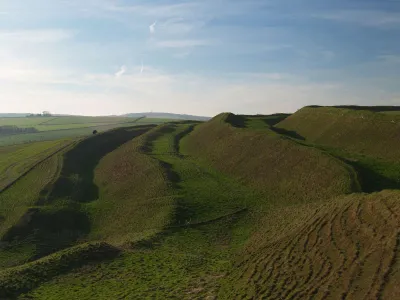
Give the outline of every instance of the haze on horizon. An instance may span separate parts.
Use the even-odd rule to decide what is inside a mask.
[[[37,0],[33,1],[3,0],[0,4],[0,113],[38,113],[46,109],[56,114],[108,115],[150,111],[159,111],[211,116],[224,111],[247,114],[285,112],[292,112],[305,105],[400,105],[400,1],[370,1],[340,0],[329,3],[313,0],[255,0],[247,1],[209,0],[177,1],[168,0],[146,1],[123,0],[63,1]]]

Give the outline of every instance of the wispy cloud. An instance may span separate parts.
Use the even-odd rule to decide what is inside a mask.
[[[119,71],[114,74],[116,78],[119,78],[126,73],[127,69],[125,65],[124,65],[120,67]]]
[[[143,61],[141,62],[141,66],[140,73],[142,74],[144,70],[144,68]]]
[[[149,26],[149,30],[151,34],[154,34],[156,29],[157,21],[156,21]]]
[[[71,39],[74,35],[74,31],[59,29],[36,29],[38,30],[32,29],[34,30],[24,30],[4,31],[0,31],[0,40],[6,40],[12,42],[18,42],[39,43],[46,43],[59,42],[67,39]]]
[[[355,10],[343,10],[335,11],[327,13],[319,13],[311,15],[315,18],[330,20],[340,22],[353,23],[358,24],[364,26],[372,27],[389,28],[396,26],[400,26],[400,13],[395,11],[392,12],[379,10]]]
[[[176,40],[167,40],[157,41],[156,40],[155,45],[160,48],[190,48],[204,46],[209,46],[215,44],[215,41],[210,40],[192,39],[178,39]]]

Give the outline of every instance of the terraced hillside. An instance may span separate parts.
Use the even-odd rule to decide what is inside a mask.
[[[383,190],[388,181],[400,176],[397,168],[390,168],[373,155],[365,157],[344,147],[331,148],[301,139],[298,132],[280,125],[293,117],[284,114],[269,116],[238,116],[231,114],[222,114],[205,123],[184,121],[157,126],[127,127],[106,132],[78,141],[40,163],[0,195],[1,226],[0,263],[5,270],[0,271],[0,299],[11,299],[322,299],[395,299],[399,297],[398,244],[400,213],[400,190]],[[370,187],[379,174],[382,181]]]
[[[208,161],[221,171],[231,174],[238,178],[243,182],[265,192],[273,201],[293,203],[322,200],[342,194],[358,191],[357,179],[353,169],[340,161],[315,149],[305,147],[282,136],[267,128],[261,132],[250,130],[246,128],[239,128],[247,121],[244,117],[227,114],[223,114],[216,117],[209,122],[198,126],[189,137],[185,145],[192,154],[201,159]]]

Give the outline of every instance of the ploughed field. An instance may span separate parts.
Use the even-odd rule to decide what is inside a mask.
[[[399,239],[400,229],[400,158],[397,149],[400,124],[395,108],[345,107],[307,107],[291,115],[286,114],[247,116],[221,114],[204,123],[191,121],[169,122],[160,125],[145,123],[118,123],[124,126],[90,135],[0,147],[0,299],[320,299],[396,299],[400,297]],[[54,118],[36,126],[62,126],[69,120]]]

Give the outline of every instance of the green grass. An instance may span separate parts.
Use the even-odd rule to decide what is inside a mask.
[[[267,194],[271,201],[278,202],[294,203],[324,200],[331,197],[359,190],[353,169],[340,161],[315,149],[303,146],[268,129],[261,131],[255,131],[247,128],[233,127],[232,123],[239,124],[246,123],[244,117],[224,114],[216,117],[210,121],[200,125],[182,143],[192,155],[208,162],[217,169],[227,174],[231,174],[236,177],[242,182]]]
[[[201,166],[182,153],[177,152],[177,138],[192,125],[165,125],[141,137],[145,145],[141,149],[154,160],[153,164],[157,162],[165,168],[169,181],[174,189],[164,191],[164,195],[171,195],[175,201],[175,213],[164,227],[163,233],[154,237],[147,243],[133,244],[133,249],[126,252],[118,259],[98,265],[85,267],[78,271],[55,279],[35,290],[31,295],[39,299],[64,298],[88,299],[93,298],[106,299],[118,297],[155,298],[175,297],[179,295],[193,296],[200,298],[216,294],[219,280],[229,268],[233,255],[244,242],[249,232],[250,224],[240,218],[246,213],[246,205],[259,199],[256,193],[231,178],[220,173],[205,165]],[[101,170],[115,157],[128,157],[120,155],[127,151],[134,152],[134,145],[126,144],[115,152],[110,153],[100,164],[97,171]],[[133,210],[129,215],[133,218],[139,218],[143,230],[148,230],[145,221]],[[153,203],[161,210],[165,210],[156,199],[149,197],[147,207]],[[131,162],[136,164],[144,159],[141,155],[134,154]],[[123,216],[128,213],[130,208],[127,204],[124,208],[126,212],[119,211],[118,215]],[[115,181],[108,177],[107,181],[110,186]],[[121,201],[117,194],[114,201]],[[134,181],[140,183],[141,174],[139,178]],[[121,164],[117,163],[113,168],[117,168]],[[103,187],[105,191],[112,187]],[[146,178],[142,184],[146,184]],[[107,212],[116,215],[112,211]]]
[[[34,127],[37,125],[41,124],[41,123],[49,121],[53,119],[53,117],[34,117],[30,118],[24,117],[20,117],[16,118],[0,118],[0,126],[9,125],[14,125],[20,127]]]
[[[23,263],[29,259],[36,251],[34,245],[27,242],[15,240],[8,244],[9,247],[3,247],[8,243],[4,243],[8,238],[7,236],[15,226],[25,226],[32,212],[31,207],[35,205],[40,197],[42,192],[45,188],[53,179],[56,176],[59,169],[59,158],[57,155],[41,163],[37,166],[25,176],[19,180],[12,186],[8,189],[0,194],[0,216],[1,220],[0,227],[0,236],[3,246],[0,250],[0,263],[1,267]],[[10,251],[12,253],[18,253],[18,255],[9,256]]]
[[[150,298],[176,297],[182,295],[187,298],[197,298],[202,299],[208,296],[216,296],[225,276],[229,271],[239,250],[257,227],[261,215],[272,210],[271,197],[263,190],[254,190],[252,184],[216,170],[207,160],[191,156],[193,149],[190,145],[192,124],[165,124],[142,136],[143,145],[139,150],[156,161],[165,169],[167,179],[171,184],[170,189],[164,190],[165,195],[173,195],[175,211],[173,218],[163,225],[164,229],[163,234],[154,236],[148,243],[139,243],[139,248],[135,247],[116,260],[91,267],[85,267],[78,271],[55,279],[43,285],[29,295],[39,299],[64,298],[73,298],[88,299],[92,297],[103,299],[119,297]],[[116,157],[128,157],[127,152],[134,153],[134,148],[127,145],[111,153],[99,164],[98,171]],[[107,176],[103,182],[109,185],[101,188],[108,191],[120,186],[114,178]],[[116,163],[114,167],[120,169],[128,163]],[[149,231],[146,222],[141,221],[143,230]],[[144,160],[139,156],[132,156],[133,161]],[[98,174],[113,174],[112,170]],[[115,199],[122,198],[117,194],[113,194]],[[272,131],[271,135],[276,138],[277,134]],[[239,133],[246,136],[247,130]],[[104,233],[103,229],[99,229],[98,234]],[[120,195],[128,195],[122,190]],[[124,211],[118,214],[124,217]],[[119,232],[110,228],[110,232]],[[112,211],[111,216],[118,215]],[[214,124],[214,130],[219,126]],[[340,166],[340,162],[333,161]]]
[[[0,147],[0,191],[9,184],[11,183],[37,163],[50,155],[66,146],[72,142],[72,140],[58,140],[54,141],[39,142],[28,144],[24,144],[16,146]]]
[[[24,291],[28,291],[42,282],[57,275],[71,270],[87,263],[114,257],[119,251],[115,248],[105,243],[90,243],[77,246],[49,256],[31,263],[26,264],[22,266],[13,268],[0,272],[0,297],[5,298],[12,298]]]
[[[391,161],[397,161],[400,157],[400,139],[398,138],[400,134],[400,115],[396,114],[389,114],[373,112],[366,110],[355,110],[342,108],[324,107],[315,108],[309,107],[305,107],[276,125],[276,127],[295,132],[300,136],[304,137],[306,141],[311,143],[343,149],[349,152],[385,159]]]
[[[131,122],[135,120],[134,118],[118,117],[97,117],[77,116],[68,116],[64,117],[52,117],[47,121],[40,124],[44,126],[58,125],[62,125],[85,124],[89,124],[93,123],[102,124],[113,124],[120,123]]]
[[[39,194],[35,193],[30,198],[30,203],[23,203],[27,216],[19,215],[20,221],[6,224],[13,224],[14,226],[7,226],[7,230],[2,239],[10,247],[21,244],[29,244],[34,245],[34,252],[30,254],[30,259],[38,258],[64,248],[74,245],[83,239],[88,240],[91,227],[90,208],[96,212],[99,195],[99,188],[94,181],[94,170],[101,158],[125,143],[147,131],[150,126],[123,128],[96,135],[81,141],[74,147],[54,157],[54,159],[61,159],[59,171],[56,175],[51,173],[51,184],[39,185],[27,177],[26,188],[38,188]],[[23,190],[17,186],[19,182],[9,190],[10,195],[17,196],[13,189]],[[13,199],[16,204],[21,205],[21,201]],[[110,210],[107,217],[111,217]],[[114,217],[121,218],[121,214]],[[25,209],[28,204],[31,208]],[[89,203],[95,204],[89,207]],[[5,202],[7,207],[11,206]],[[119,205],[117,211],[121,209]]]

